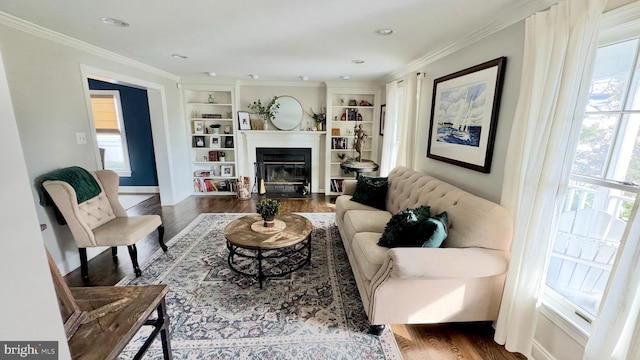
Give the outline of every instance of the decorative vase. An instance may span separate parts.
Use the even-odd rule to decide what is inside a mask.
[[[214,99],[212,95],[213,94],[210,94],[207,100],[208,102],[208,103],[212,104],[214,103]]]
[[[213,134],[219,134],[219,128],[213,128]]]
[[[322,123],[320,122],[316,122],[316,125],[317,131],[321,131],[323,130]]]
[[[263,222],[264,227],[274,227],[275,225],[275,219],[273,216],[272,218],[264,219],[264,224]]]

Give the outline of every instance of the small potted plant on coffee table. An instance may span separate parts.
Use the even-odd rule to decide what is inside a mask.
[[[264,227],[274,227],[275,223],[275,216],[280,213],[281,205],[279,201],[272,199],[264,199],[259,201],[256,207],[256,212],[261,215],[261,216],[264,221]]]

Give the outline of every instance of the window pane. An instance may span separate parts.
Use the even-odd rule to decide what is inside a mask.
[[[630,80],[638,38],[627,41],[599,48],[597,52],[596,61],[587,104],[586,111],[603,111],[620,110],[622,105],[622,101],[626,87]]]
[[[553,245],[546,283],[551,288],[588,313],[595,317],[598,308],[614,262],[619,243],[624,233],[630,211],[636,195],[605,187],[577,181],[571,181],[568,188]]]
[[[583,121],[579,141],[573,163],[572,173],[577,174],[596,177],[602,177],[604,172],[606,163],[614,133],[617,120],[617,116],[605,115],[594,115],[592,116],[586,116]]]
[[[116,171],[128,171],[124,158],[124,152],[122,146],[122,138],[120,134],[111,134],[97,133],[97,139],[99,147],[105,149],[104,164],[105,169],[108,169]]]
[[[618,170],[620,174],[618,178],[627,182],[632,182],[639,185],[640,183],[640,115],[633,115],[628,117],[628,120],[625,131],[623,133],[623,148],[620,155],[618,163],[620,164]]]

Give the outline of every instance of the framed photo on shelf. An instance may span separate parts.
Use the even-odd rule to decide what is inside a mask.
[[[198,147],[196,148],[204,147],[206,146],[205,139],[205,137],[203,136],[193,136],[192,139],[192,147]]]
[[[233,167],[230,165],[222,165],[221,168],[221,176],[226,177],[232,177],[233,175]]]
[[[204,121],[198,120],[196,120],[192,122],[193,124],[193,133],[196,134],[204,134]]]
[[[348,141],[346,137],[333,137],[332,140],[332,149],[347,149],[347,145]]]
[[[224,147],[227,148],[233,148],[234,146],[234,138],[231,136],[226,136],[225,139]]]
[[[382,104],[384,105],[381,105],[380,118],[380,122],[379,135],[383,136],[384,134],[384,129],[386,118],[386,104]]]
[[[249,112],[242,111],[238,111],[238,117],[239,129],[242,130],[251,130],[250,116]]]
[[[428,139],[427,157],[484,173],[490,172],[494,144],[503,82],[506,63],[506,57],[501,57],[448,75],[434,80],[432,105]]]
[[[221,137],[217,135],[214,135],[210,136],[210,148],[221,148]]]

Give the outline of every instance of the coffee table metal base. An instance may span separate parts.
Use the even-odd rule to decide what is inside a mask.
[[[233,244],[227,241],[227,247],[229,251],[228,260],[229,267],[234,271],[245,276],[255,278],[259,283],[260,288],[262,288],[263,282],[266,278],[272,277],[279,277],[288,275],[308,264],[311,262],[311,236],[309,235],[306,239],[299,243],[286,247],[278,249],[250,249],[241,247]],[[306,253],[306,255],[301,261],[297,262],[289,269],[284,272],[274,273],[265,272],[263,266],[263,261],[271,259],[285,259],[289,258],[293,255]],[[234,257],[253,259],[257,259],[257,270],[253,273],[244,272],[236,267]],[[267,253],[276,253],[272,255],[264,255],[265,251]],[[240,248],[244,253],[238,252]]]

